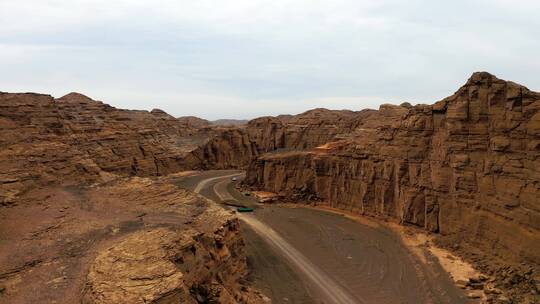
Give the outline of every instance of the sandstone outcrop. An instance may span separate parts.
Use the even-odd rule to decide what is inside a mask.
[[[0,271],[1,302],[9,303],[162,303],[262,303],[262,297],[248,286],[242,285],[240,279],[247,273],[243,241],[239,232],[238,221],[233,215],[210,201],[178,187],[165,178],[156,179],[134,177],[117,179],[93,186],[43,187],[33,189],[17,196],[17,204],[2,210],[0,225]]]
[[[314,109],[295,116],[279,117],[262,117],[250,121],[247,126],[247,131],[251,140],[256,144],[259,153],[282,149],[283,150],[293,150],[314,148],[327,142],[331,141],[340,136],[343,136],[353,131],[364,118],[371,115],[374,111],[372,110],[365,110],[357,112],[345,110],[340,110]]]
[[[246,274],[246,263],[237,221],[232,215],[210,202],[159,177],[187,169],[201,167],[203,160],[195,157],[193,153],[223,131],[188,120],[177,119],[158,109],[147,111],[121,110],[74,92],[56,100],[49,95],[0,93],[0,258],[0,300],[9,303],[206,303],[261,303],[262,297],[239,281]],[[149,179],[129,176],[154,177]]]
[[[178,120],[161,110],[155,109],[150,112],[142,111],[120,110],[77,93],[72,93],[56,100],[49,95],[0,93],[0,169],[0,204],[8,204],[12,196],[17,192],[35,185],[64,184],[73,184],[106,180],[109,174],[148,176],[162,175],[198,166],[190,162],[190,152],[206,142],[210,135],[188,122]]]
[[[343,110],[339,111],[323,109],[314,109],[298,115],[282,115],[275,117],[262,117],[251,120],[246,125],[235,127],[214,128],[212,136],[208,137],[208,141],[201,145],[190,154],[189,163],[198,163],[198,168],[207,169],[245,169],[258,156],[267,152],[296,150],[314,148],[327,142],[350,134],[358,125],[376,112],[372,110],[365,110],[357,112]]]
[[[169,303],[172,298],[188,303],[216,301],[222,303],[260,301],[247,287],[243,293],[238,282],[246,268],[235,221],[203,200],[157,177],[191,169],[215,169],[248,168],[246,183],[253,188],[277,193],[288,199],[314,201],[352,212],[397,221],[437,233],[439,242],[464,255],[502,280],[507,289],[519,284],[522,293],[539,292],[540,254],[540,94],[514,83],[501,80],[487,73],[475,73],[455,94],[432,105],[382,105],[379,110],[347,111],[316,109],[301,114],[258,118],[239,126],[213,126],[210,122],[194,117],[175,118],[161,110],[143,111],[121,110],[74,92],[56,100],[49,95],[0,93],[0,238],[0,292],[13,303],[37,301],[36,294],[25,293],[22,287],[42,291],[45,300],[66,299],[67,304],[81,301],[75,296],[83,289],[86,303],[118,302],[122,299],[152,303]],[[116,269],[111,260],[124,266]],[[153,177],[140,179],[127,176]]]
[[[238,303],[261,303],[262,299],[255,294],[241,292],[239,281],[247,272],[245,257],[243,255],[243,242],[239,233],[238,220],[233,218],[231,214],[220,208],[215,207],[197,218],[194,224],[200,230],[190,229],[181,230],[166,228],[158,228],[132,233],[124,239],[99,253],[90,268],[83,303]]]
[[[209,122],[195,117],[183,117],[176,119],[160,109],[155,109],[150,112],[118,109],[80,94],[72,93],[58,99],[47,95],[28,93],[24,94],[0,93],[0,186],[0,204],[9,204],[12,196],[21,191],[35,185],[64,184],[64,185],[103,181],[111,174],[127,176],[158,176],[190,169],[246,168],[255,157],[267,151],[312,148],[322,144],[341,134],[348,134],[354,127],[357,120],[367,112],[337,111],[318,109],[294,116],[265,117],[250,121],[247,125],[236,127],[211,126]]]
[[[313,149],[266,154],[254,161],[248,169],[246,182],[253,187],[281,194],[286,197],[309,198],[321,201],[334,207],[357,213],[395,219],[405,224],[412,224],[442,235],[441,241],[456,248],[465,248],[463,252],[474,253],[478,259],[482,256],[509,264],[540,265],[540,98],[540,94],[514,83],[501,80],[485,72],[474,74],[455,94],[432,105],[402,106],[383,105],[378,112],[371,113],[358,122],[349,134]]]

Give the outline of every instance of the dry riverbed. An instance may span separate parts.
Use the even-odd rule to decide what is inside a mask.
[[[213,177],[230,175],[230,172],[204,172],[202,176],[196,176],[183,180],[181,184],[195,187],[207,179],[201,193],[216,200],[233,197],[243,204],[256,207],[255,214],[249,215],[271,233],[261,233],[247,220],[242,228],[247,246],[247,253],[254,286],[271,296],[274,303],[347,303],[350,296],[355,303],[472,303],[478,301],[468,299],[466,293],[455,285],[452,279],[433,254],[425,255],[423,259],[411,249],[419,246],[410,244],[392,228],[375,221],[357,219],[327,210],[299,207],[298,205],[256,204],[253,198],[244,196],[231,185],[223,185],[223,179]],[[341,296],[333,300],[324,297],[324,290],[316,283],[321,280],[332,283],[323,284],[338,290]],[[303,261],[308,261],[311,268],[315,269],[316,275],[311,270],[307,271]],[[268,234],[278,236],[269,239]],[[290,258],[290,251],[295,257]]]

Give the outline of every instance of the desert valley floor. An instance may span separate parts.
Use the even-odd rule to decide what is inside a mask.
[[[516,303],[531,304],[540,302],[540,94],[485,72],[476,72],[453,95],[431,104],[383,104],[379,109],[361,111],[314,109],[301,114],[261,117],[249,121],[223,125],[191,116],[176,118],[159,109],[148,111],[119,109],[74,92],[60,98],[34,93],[0,93],[0,303],[151,303],[155,304],[194,303]]]

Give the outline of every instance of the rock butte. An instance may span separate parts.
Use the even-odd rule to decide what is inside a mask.
[[[12,303],[23,303],[43,299],[90,303],[171,303],[173,297],[190,304],[203,301],[263,303],[264,297],[241,282],[246,270],[242,240],[235,217],[209,201],[177,187],[172,181],[181,171],[205,169],[247,169],[246,187],[275,193],[288,201],[320,204],[417,227],[436,234],[438,243],[470,261],[483,271],[496,276],[511,297],[521,302],[538,299],[540,253],[540,94],[484,72],[474,74],[455,94],[431,105],[382,105],[379,110],[339,111],[316,109],[297,115],[257,118],[246,123],[225,121],[223,126],[194,117],[174,118],[158,108],[149,112],[117,109],[74,92],[56,100],[49,95],[0,93],[0,238],[0,295]],[[29,287],[39,293],[25,292]]]

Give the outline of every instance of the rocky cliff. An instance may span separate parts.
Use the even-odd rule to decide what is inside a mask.
[[[240,284],[240,280],[247,274],[247,267],[243,240],[239,232],[239,222],[233,215],[213,203],[199,201],[197,205],[200,213],[185,222],[185,229],[174,225],[166,227],[162,221],[156,227],[128,234],[113,245],[99,252],[89,269],[82,303],[229,303],[263,303],[262,298],[245,286]],[[187,200],[193,202],[200,198],[191,197]],[[186,216],[186,212],[180,212],[179,218]],[[146,213],[143,218],[151,218]],[[131,190],[127,195],[134,195]]]
[[[283,115],[275,117],[262,117],[251,120],[245,126],[214,128],[213,134],[206,143],[190,153],[190,163],[198,163],[198,168],[207,169],[245,169],[258,156],[268,152],[298,150],[313,148],[338,138],[348,136],[362,121],[366,120],[377,111],[365,110],[357,112],[344,110],[339,111],[323,109],[314,109],[298,115]]]
[[[453,247],[468,246],[467,252],[483,252],[510,261],[532,265],[540,264],[540,99],[540,94],[514,83],[501,80],[487,73],[475,73],[455,94],[432,105],[402,106],[385,105],[359,122],[349,135],[309,150],[267,154],[260,157],[249,166],[246,182],[256,188],[279,193],[285,196],[318,199],[329,205],[356,213],[396,219],[402,223],[415,225],[432,232],[440,232]]]
[[[147,111],[120,110],[74,92],[56,100],[49,95],[0,93],[0,302],[15,303],[262,303],[264,298],[240,281],[247,272],[242,240],[235,217],[213,203],[175,185],[162,176],[187,169],[201,167],[203,160],[193,157],[193,153],[223,131],[194,124],[192,120],[177,119],[158,109]]]
[[[77,184],[81,182],[91,182],[106,179],[108,174],[148,176],[162,175],[197,166],[197,160],[190,158],[190,152],[206,142],[211,136],[211,130],[202,130],[185,121],[176,119],[161,110],[155,109],[150,112],[125,110],[118,109],[76,93],[72,93],[56,100],[49,95],[0,93],[0,169],[0,203],[7,204],[14,194],[33,185],[64,184]]]
[[[0,186],[0,204],[8,204],[13,195],[34,185],[62,184],[66,185],[107,180],[110,174],[129,176],[158,176],[189,169],[207,169],[246,168],[252,159],[262,153],[279,149],[294,149],[314,147],[332,139],[338,135],[348,133],[354,126],[354,120],[360,115],[356,112],[317,109],[295,116],[269,117],[252,120],[247,126],[233,127],[210,126],[207,121],[193,117],[182,117],[177,119],[158,109],[149,112],[118,109],[80,94],[72,93],[58,99],[46,95],[29,93],[23,94],[0,93]]]
[[[540,263],[540,169],[538,157],[540,150],[540,94],[514,83],[501,80],[487,73],[476,73],[455,94],[432,105],[382,105],[379,110],[343,111],[316,109],[297,115],[258,118],[238,127],[211,126],[208,122],[192,117],[174,118],[158,108],[149,112],[117,109],[74,92],[56,100],[49,95],[0,93],[0,206],[3,210],[0,236],[11,243],[25,243],[20,247],[6,246],[0,250],[0,281],[17,287],[38,265],[45,270],[33,272],[43,277],[39,282],[61,286],[66,274],[53,278],[48,273],[65,246],[71,246],[62,267],[75,267],[70,276],[78,279],[85,270],[76,265],[90,265],[84,300],[88,302],[114,301],[118,290],[132,290],[130,297],[148,295],[147,302],[167,303],[166,293],[191,301],[240,298],[235,285],[242,270],[241,252],[234,221],[224,221],[210,230],[198,229],[196,233],[167,224],[168,208],[179,202],[197,201],[188,195],[169,200],[167,196],[178,192],[170,186],[125,188],[123,176],[157,177],[188,169],[215,169],[248,168],[246,183],[252,187],[278,193],[290,199],[311,200],[356,213],[394,220],[440,234],[441,243],[470,256],[482,265],[485,257],[502,265],[532,265],[536,272]],[[199,201],[171,218],[204,214],[206,204]],[[506,271],[500,275],[510,282],[528,282],[532,273]],[[160,292],[148,293],[131,286],[142,280],[150,282]],[[110,260],[121,261],[135,272],[111,271]],[[117,199],[110,202],[87,188],[93,184]],[[36,257],[32,253],[40,246],[50,246],[59,252]],[[198,275],[184,273],[181,262],[189,259]],[[169,274],[165,277],[146,272],[154,263]],[[206,237],[227,239],[227,251],[216,241],[213,248]],[[156,206],[165,214],[147,216],[156,202],[168,204]],[[91,226],[78,231],[73,223],[86,222]],[[69,285],[66,294],[76,294],[80,287]],[[141,220],[151,230],[147,234],[139,229]],[[127,251],[141,251],[139,256],[126,256]],[[207,271],[223,264],[223,272]],[[74,217],[66,217],[66,211],[73,207]],[[111,218],[102,216],[101,208],[111,213]],[[17,224],[25,217],[32,220],[24,225]],[[190,248],[195,248],[199,255],[190,256]],[[15,290],[14,300],[25,293]],[[220,226],[232,233],[221,233]],[[203,285],[198,277],[207,278]],[[195,221],[186,220],[188,227]]]

